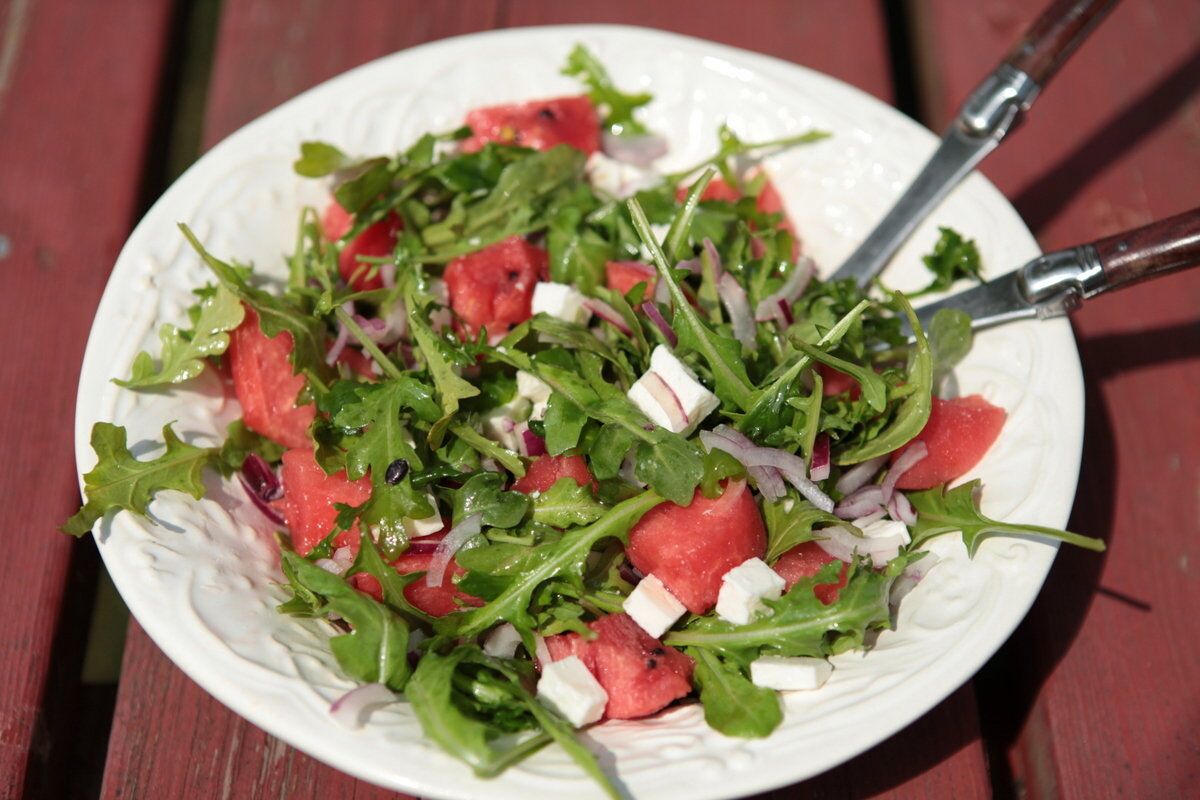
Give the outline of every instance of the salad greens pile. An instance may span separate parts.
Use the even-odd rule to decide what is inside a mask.
[[[162,326],[160,355],[139,354],[123,387],[149,392],[180,384],[221,363],[233,332],[252,311],[265,335],[289,334],[292,370],[305,379],[298,403],[315,403],[310,445],[323,471],[369,481],[370,495],[359,505],[339,504],[335,527],[310,553],[297,552],[283,532],[281,566],[290,595],[281,612],[335,621],[330,650],[348,678],[403,692],[431,738],[483,776],[493,775],[549,742],[556,742],[615,796],[611,784],[569,723],[535,698],[535,658],[541,638],[571,631],[591,638],[588,621],[619,611],[634,585],[624,546],[639,518],[658,505],[720,496],[724,481],[750,479],[766,526],[766,563],[837,528],[861,538],[861,531],[792,485],[768,494],[761,476],[729,453],[652,423],[627,394],[659,345],[668,346],[720,400],[701,427],[729,426],[755,445],[799,457],[810,470],[826,444],[832,465],[817,489],[833,503],[844,500],[837,483],[853,466],[893,453],[923,431],[939,382],[970,349],[970,319],[948,312],[924,332],[902,294],[811,278],[782,215],[761,210],[765,172],[739,173],[736,158],[820,140],[823,132],[751,144],[722,127],[715,156],[623,199],[589,181],[586,155],[565,144],[541,151],[492,142],[469,154],[456,148],[470,130],[427,135],[395,155],[359,158],[321,141],[304,143],[296,173],[332,181],[334,198],[354,220],[340,240],[325,239],[317,210],[303,209],[283,286],[211,253],[185,225],[180,230],[213,273],[214,282],[197,290],[189,327]],[[1034,534],[1100,550],[1101,543],[1072,533],[987,519],[979,514],[974,483],[912,493],[911,543],[880,569],[860,555],[828,565],[784,594],[749,624],[735,625],[712,614],[687,614],[662,640],[695,660],[694,682],[709,725],[730,736],[766,737],[783,719],[778,693],[750,681],[749,665],[762,654],[823,657],[863,646],[871,632],[892,624],[891,588],[932,537],[960,530],[972,554],[988,534]],[[193,447],[164,426],[165,453],[149,461],[134,459],[121,426],[97,422],[91,438],[99,463],[84,476],[86,502],[63,528],[78,537],[115,509],[144,514],[154,493],[174,489],[200,498],[205,468],[232,475],[251,455],[277,465],[284,449],[239,421],[220,448]],[[449,318],[439,278],[449,261],[517,235],[546,248],[550,280],[573,286],[611,312],[583,323],[540,314],[508,328],[469,335]],[[468,535],[457,554],[457,590],[476,599],[441,618],[428,615],[405,594],[425,573],[399,574],[391,565],[414,545],[406,523],[439,514]],[[532,460],[489,435],[486,423],[500,415],[524,424],[550,455],[582,455],[596,480],[594,488],[563,477],[547,491],[527,495],[511,488]],[[621,93],[592,54],[577,46],[563,71],[582,80],[610,136],[651,136],[635,114],[651,96]],[[382,288],[356,289],[339,274],[339,252],[361,232],[394,214],[402,223],[390,255],[360,258],[360,277],[386,276]],[[975,244],[946,228],[927,264],[937,291],[981,269]],[[641,282],[625,295],[606,286],[606,263],[631,260],[653,266],[657,290]],[[513,625],[524,645],[511,659],[486,654],[480,639],[499,624]],[[374,375],[365,377],[326,357],[336,336],[370,359]],[[517,394],[517,370],[533,375],[551,390],[543,417]],[[339,574],[326,564],[349,531],[358,538],[357,556]],[[749,330],[727,302],[730,279],[757,310]],[[822,377],[829,368],[850,377],[857,390],[826,397]],[[844,567],[847,581],[831,604],[819,600],[812,588],[837,582]],[[704,199],[705,190],[719,174],[738,199]],[[379,584],[379,600],[357,588],[366,577]],[[916,333],[911,342],[900,333],[903,315]],[[869,479],[879,483],[887,467],[880,461]]]

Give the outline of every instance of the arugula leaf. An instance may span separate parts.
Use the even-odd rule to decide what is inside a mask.
[[[251,453],[256,453],[269,463],[279,462],[286,448],[249,429],[240,418],[227,425],[225,440],[220,448],[217,466],[224,475],[229,476],[240,470],[247,456]]]
[[[973,335],[970,316],[961,310],[945,308],[936,312],[930,323],[928,335],[934,374],[933,385],[937,386],[970,351],[973,341]]]
[[[306,177],[317,178],[329,175],[353,164],[353,160],[335,146],[321,141],[308,141],[300,143],[301,155],[293,164],[294,171],[299,175]]]
[[[132,364],[131,377],[127,380],[114,379],[114,383],[127,388],[142,388],[181,383],[197,376],[203,371],[205,359],[225,353],[230,341],[228,333],[240,325],[244,317],[244,310],[237,297],[222,286],[211,296],[202,300],[199,305],[199,315],[191,331],[181,331],[169,323],[161,326],[159,333],[161,345],[161,364],[156,371],[153,358],[146,352],[139,353]]]
[[[777,691],[754,685],[739,666],[706,648],[688,648],[688,652],[695,660],[694,679],[699,688],[700,701],[704,708],[705,720],[711,728],[727,736],[743,738],[762,738],[768,736],[782,721],[782,705]]]
[[[856,464],[891,452],[904,445],[918,434],[925,427],[932,405],[932,360],[928,342],[912,307],[902,294],[895,292],[893,297],[909,320],[915,339],[907,381],[903,390],[907,393],[890,424],[872,438],[855,447],[836,453],[835,463],[842,465]]]
[[[321,613],[334,613],[346,621],[354,628],[351,633],[332,637],[328,643],[339,665],[348,677],[369,683],[382,683],[396,691],[403,690],[410,671],[407,657],[408,629],[403,619],[386,606],[361,593],[339,576],[330,573],[293,552],[284,550],[282,558],[295,583],[322,599]]]
[[[193,248],[214,273],[221,285],[256,312],[260,327],[265,335],[273,337],[285,331],[291,334],[293,345],[291,360],[295,373],[304,373],[310,381],[319,380],[322,388],[333,375],[333,370],[325,361],[326,327],[322,321],[289,301],[250,285],[238,270],[209,253],[186,224],[180,223],[179,227]]]
[[[838,599],[827,607],[813,593],[813,586],[837,582],[841,564],[833,563],[822,569],[816,576],[800,581],[780,599],[764,601],[770,612],[745,625],[738,625],[713,617],[697,617],[682,630],[670,633],[663,641],[675,647],[701,647],[751,659],[761,652],[789,656],[822,656],[860,646],[868,629],[886,626],[890,620],[889,591],[895,576],[892,570],[874,571],[865,564],[854,564],[849,567],[847,584],[839,590]]]
[[[600,480],[606,480],[616,477],[627,454],[637,440],[634,433],[619,425],[609,423],[601,427],[588,453],[590,465],[594,476]]]
[[[647,134],[647,129],[634,116],[634,112],[651,101],[654,97],[647,93],[630,94],[621,92],[616,88],[603,65],[582,44],[576,44],[560,74],[580,79],[588,88],[588,96],[604,115],[604,125],[613,133],[618,135],[635,134]]]
[[[939,227],[940,237],[932,252],[922,258],[923,263],[935,276],[933,281],[925,288],[911,295],[913,297],[946,290],[959,278],[973,278],[982,283],[980,254],[974,240],[964,240],[961,234],[948,227]]]
[[[656,428],[650,441],[644,441],[638,445],[634,471],[637,478],[652,487],[665,498],[678,505],[685,506],[690,505],[696,488],[704,478],[703,451],[695,443],[661,428]]]
[[[716,393],[722,400],[744,410],[748,408],[754,388],[750,382],[741,353],[741,344],[734,339],[715,332],[699,316],[689,303],[672,272],[640,206],[635,198],[628,201],[634,224],[651,254],[659,273],[659,278],[668,288],[674,304],[673,327],[678,335],[680,350],[697,352],[706,362],[713,375]],[[701,192],[706,181],[702,178],[697,186]]]
[[[836,357],[821,349],[802,341],[793,341],[794,346],[816,361],[850,376],[860,384],[863,398],[871,408],[878,412],[883,411],[886,405],[887,384],[874,370]]]
[[[765,150],[781,150],[797,145],[817,142],[832,135],[828,132],[814,129],[797,135],[755,143],[744,142],[727,125],[722,124],[718,131],[718,149],[716,154],[693,166],[666,176],[666,181],[672,185],[677,185],[689,176],[705,168],[724,167],[723,172],[728,170],[727,164],[732,157]]]
[[[492,472],[480,472],[468,479],[454,494],[454,504],[453,521],[455,526],[471,514],[480,514],[482,525],[499,528],[511,528],[519,525],[530,505],[529,497],[521,492],[503,490],[505,479],[500,474]]]
[[[911,527],[912,543],[909,549],[916,550],[929,539],[947,533],[960,531],[970,556],[974,556],[984,538],[991,535],[1027,535],[1055,539],[1097,552],[1103,552],[1107,547],[1103,540],[1066,531],[1033,525],[1000,522],[987,518],[980,513],[976,498],[977,491],[981,486],[981,481],[977,479],[950,490],[945,485],[922,491],[907,494],[918,514],[917,524]]]
[[[816,538],[813,530],[816,525],[824,523],[843,526],[853,529],[853,526],[834,515],[818,508],[808,501],[794,496],[790,495],[778,501],[764,501],[763,506],[763,514],[768,534],[768,546],[764,560],[769,564],[773,564],[787,551],[798,545]]]
[[[454,424],[450,426],[450,431],[461,440],[483,456],[494,460],[518,478],[523,477],[525,473],[525,466],[518,455],[486,437],[467,424]]]
[[[652,492],[645,492],[615,506],[589,526],[577,529],[558,541],[539,545],[529,550],[530,568],[512,576],[505,576],[503,588],[485,605],[444,616],[434,625],[440,633],[458,636],[472,636],[482,632],[497,622],[506,621],[529,631],[535,624],[528,611],[533,593],[543,582],[562,575],[575,576],[582,574],[584,563],[593,546],[605,538],[626,539],[630,529],[647,511],[662,502],[662,498]]]
[[[544,419],[546,449],[550,455],[560,455],[577,446],[581,434],[587,420],[587,415],[580,408],[560,394],[552,393],[547,403]]]
[[[459,409],[459,401],[479,395],[479,389],[458,375],[444,353],[441,339],[436,336],[425,320],[411,291],[406,297],[409,326],[415,341],[426,363],[427,370],[436,387],[443,414],[430,430],[428,437],[430,445],[435,448],[439,447],[445,431]]]
[[[608,509],[596,500],[590,486],[582,486],[570,477],[563,477],[556,481],[552,487],[534,498],[532,517],[535,522],[549,525],[558,528],[567,528],[590,524],[603,516]]]
[[[569,205],[560,209],[551,222],[547,234],[547,246],[549,257],[550,279],[555,282],[570,284],[586,294],[605,282],[605,264],[617,255],[610,243],[583,223],[584,209],[576,205]]]
[[[360,535],[360,546],[358,555],[346,572],[346,577],[358,574],[367,574],[373,576],[379,583],[382,590],[384,603],[392,610],[410,620],[415,620],[427,623],[433,618],[411,604],[404,594],[405,587],[425,577],[423,571],[400,575],[393,566],[385,561],[370,534],[364,531]]]
[[[177,437],[169,423],[161,431],[167,450],[157,458],[147,461],[138,461],[127,448],[126,428],[105,422],[96,422],[91,433],[91,445],[98,459],[96,466],[84,476],[86,503],[60,528],[64,532],[78,537],[87,533],[109,510],[124,509],[145,516],[153,494],[163,490],[182,491],[199,500],[204,494],[201,474],[205,466],[215,466],[219,455],[219,448],[199,448],[185,443]]]

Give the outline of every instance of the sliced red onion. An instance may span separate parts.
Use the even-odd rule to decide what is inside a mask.
[[[646,301],[640,307],[642,311],[650,320],[662,334],[667,341],[668,345],[673,348],[678,345],[678,337],[665,319],[655,302]]]
[[[831,446],[829,436],[820,433],[815,439],[811,461],[810,476],[814,481],[823,481],[829,477],[831,468]]]
[[[885,509],[880,508],[875,511],[853,520],[856,526],[860,527],[869,525],[874,522],[884,519],[887,515]]]
[[[616,135],[606,131],[602,136],[602,149],[605,154],[615,160],[645,168],[650,166],[652,162],[668,152],[668,144],[664,137],[652,134],[638,135]]]
[[[883,508],[883,494],[880,486],[873,484],[861,487],[843,498],[833,509],[833,513],[840,518],[849,520],[861,517],[879,511]]]
[[[891,498],[892,494],[899,479],[917,463],[926,457],[929,450],[923,441],[916,441],[909,446],[891,466],[881,485],[883,490],[883,502],[887,503]]]
[[[713,270],[714,277],[719,280],[724,273],[723,264],[721,257],[716,247],[710,238],[705,237],[702,244],[704,251],[708,254]]]
[[[327,364],[331,366],[335,363],[350,340],[350,332],[343,323],[339,322],[338,327],[338,334],[333,344],[328,351],[325,359]],[[348,302],[341,306],[342,310],[349,315],[354,315],[354,308],[352,303]]]
[[[332,574],[340,576],[345,571],[345,567],[333,560],[328,558],[321,558],[314,561],[315,565]]]
[[[635,586],[645,577],[641,572],[627,562],[623,562],[618,571],[620,577],[628,583]]]
[[[396,266],[395,262],[390,262],[379,265],[379,274],[383,287],[389,289],[394,288],[395,284]]]
[[[920,559],[909,564],[902,573],[893,583],[889,597],[890,604],[894,607],[900,603],[902,599],[916,587],[919,583],[940,560],[938,556],[931,552],[926,552]]]
[[[253,504],[274,524],[284,525],[286,520],[269,504],[283,496],[283,488],[276,474],[262,457],[255,453],[249,453],[244,460],[241,472],[238,477],[241,485]]]
[[[835,486],[836,490],[844,495],[849,495],[870,482],[875,475],[887,460],[888,456],[884,455],[861,463],[856,465],[841,476]]]
[[[432,588],[440,587],[444,580],[447,567],[457,551],[469,540],[481,532],[481,514],[476,513],[464,518],[458,525],[454,526],[438,544],[426,576],[426,586]]]
[[[760,321],[779,320],[781,313],[780,301],[783,300],[788,307],[787,312],[790,316],[790,304],[802,295],[815,271],[814,261],[804,255],[797,262],[793,270],[779,290],[761,300],[756,307],[755,312],[756,319]]]
[[[807,476],[807,471],[803,460],[794,454],[773,448],[759,447],[737,431],[725,425],[720,425],[712,431],[701,432],[700,437],[703,444],[710,449],[720,449],[732,455],[748,468],[757,467],[770,467],[775,469],[807,499],[815,506],[827,512],[834,509],[834,501],[816,486]]]
[[[414,554],[428,554],[435,553],[440,544],[440,540],[435,540],[432,537],[428,538],[419,538],[411,539],[406,552]]]
[[[671,296],[669,288],[666,281],[658,279],[655,283],[653,301],[657,303],[661,303],[669,306],[671,303]]]
[[[330,713],[334,720],[349,729],[358,729],[363,726],[371,712],[396,701],[396,695],[387,687],[380,683],[372,683],[355,688],[335,700],[330,707]]]
[[[632,330],[623,317],[610,305],[603,301],[596,298],[586,298],[582,305],[593,313],[602,320],[611,324],[623,333],[628,334],[632,333]]]
[[[755,335],[756,329],[755,323],[750,311],[747,294],[731,273],[723,273],[718,280],[718,286],[720,299],[729,315],[735,338],[745,347],[750,350],[755,350],[757,344]]]
[[[816,531],[818,545],[828,554],[844,562],[852,562],[856,554],[869,557],[875,569],[882,567],[897,556],[904,543],[900,537],[892,536],[871,538],[855,536],[849,529],[841,526],[833,526]]]
[[[536,434],[526,426],[521,432],[522,441],[524,445],[525,455],[533,457],[543,455],[547,452],[544,439]]]
[[[788,326],[794,324],[794,316],[791,307],[791,303],[785,299],[781,298],[777,301],[779,312],[779,318],[782,323]]]
[[[910,526],[916,524],[917,520],[917,515],[909,499],[901,491],[894,491],[891,497],[887,503],[888,516],[895,520],[900,521]]]
[[[352,550],[348,545],[335,549],[332,555],[332,560],[344,569],[348,569],[352,564],[354,560],[354,556]]]
[[[536,663],[539,669],[548,664],[553,663],[554,660],[546,643],[544,637],[534,632],[533,636],[535,645],[535,655]]]
[[[647,390],[668,417],[672,430],[685,430],[690,423],[687,414],[678,397],[668,384],[656,373],[651,371],[646,373],[642,379]]]
[[[777,501],[786,495],[786,486],[778,470],[767,467],[749,467],[748,473],[755,481],[759,491],[767,501]]]

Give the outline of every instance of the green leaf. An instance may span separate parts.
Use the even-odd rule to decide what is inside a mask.
[[[211,296],[202,300],[199,305],[199,316],[191,331],[181,331],[171,324],[162,325],[159,332],[161,347],[161,364],[156,370],[153,358],[146,352],[139,353],[132,364],[131,377],[127,380],[114,379],[114,383],[127,388],[142,388],[182,383],[199,375],[204,369],[204,359],[222,354],[226,351],[230,341],[228,333],[240,325],[244,317],[244,308],[235,295],[222,286]]]
[[[829,137],[830,133],[814,129],[804,133],[778,139],[754,143],[744,142],[724,123],[718,130],[718,150],[713,156],[686,169],[667,175],[666,180],[672,185],[677,185],[690,175],[707,168],[718,167],[728,169],[727,164],[732,157],[759,151],[772,151],[781,150],[798,145],[816,142]]]
[[[323,600],[320,612],[336,614],[352,626],[353,632],[333,637],[328,642],[339,665],[348,677],[368,683],[382,683],[396,691],[403,690],[410,671],[407,657],[408,629],[403,619],[389,608],[355,589],[341,577],[330,573],[293,552],[285,550],[281,557],[298,584]]]
[[[588,96],[604,116],[604,125],[614,134],[644,134],[648,131],[634,116],[634,111],[652,101],[652,95],[645,93],[630,94],[621,92],[616,88],[603,65],[582,44],[576,44],[570,53],[566,64],[561,71],[563,75],[579,78],[588,88]]]
[[[924,264],[934,276],[934,280],[925,288],[911,295],[913,297],[946,290],[959,278],[972,278],[982,282],[980,254],[974,240],[964,240],[962,236],[951,228],[939,227],[940,237],[930,254],[921,258]]]
[[[228,425],[225,440],[220,448],[218,466],[226,477],[240,470],[247,456],[251,453],[256,453],[269,463],[279,462],[286,448],[249,429],[240,418]]]
[[[585,412],[561,394],[552,393],[548,401],[544,419],[546,447],[550,455],[560,455],[577,446],[581,434],[588,417]]]
[[[291,361],[295,372],[326,382],[333,376],[332,368],[325,362],[327,332],[324,323],[318,318],[285,299],[249,285],[238,270],[209,253],[186,224],[180,223],[179,227],[191,245],[213,272],[222,286],[252,308],[257,314],[261,331],[271,338],[286,331],[291,334],[293,342]]]
[[[889,591],[895,577],[890,570],[876,572],[863,565],[851,565],[846,585],[839,590],[838,599],[830,605],[823,604],[813,592],[813,586],[837,582],[841,564],[833,562],[813,577],[800,581],[779,600],[765,600],[769,612],[745,625],[738,625],[713,617],[698,617],[683,630],[671,633],[663,641],[675,647],[701,647],[739,656],[750,661],[761,653],[789,656],[822,656],[860,645],[867,630],[886,626],[890,620]]]
[[[961,310],[946,308],[936,312],[930,323],[928,335],[934,374],[934,386],[940,385],[941,380],[969,353],[973,342],[973,335],[970,316]]]
[[[559,528],[570,528],[575,526],[588,525],[603,516],[608,509],[596,500],[590,486],[582,486],[570,477],[562,477],[552,487],[534,498],[532,519],[536,522]]]
[[[467,424],[455,424],[450,426],[451,432],[481,455],[494,460],[518,478],[525,475],[525,466],[518,455],[484,436]]]
[[[874,411],[882,412],[886,406],[887,384],[873,369],[838,358],[821,349],[802,341],[793,341],[794,346],[814,360],[848,375],[858,382],[862,391],[861,396]]]
[[[701,492],[706,498],[715,499],[723,493],[721,483],[727,479],[744,479],[747,474],[745,467],[735,458],[730,454],[717,448],[713,448],[705,453],[703,460],[704,475],[701,484]]]
[[[299,159],[294,162],[293,167],[295,172],[303,177],[317,178],[329,175],[350,165],[354,162],[338,148],[325,142],[317,141],[301,142],[301,154]]]
[[[836,453],[834,462],[840,465],[852,465],[892,452],[907,443],[923,429],[928,419],[932,404],[932,360],[928,342],[913,309],[903,295],[897,292],[892,295],[908,318],[914,334],[915,342],[904,389],[907,393],[890,424],[875,436],[858,446]]]
[[[435,626],[439,632],[459,636],[477,635],[498,622],[506,621],[526,630],[532,629],[533,622],[528,610],[534,591],[544,582],[559,576],[580,576],[588,554],[597,543],[607,538],[627,539],[630,528],[648,511],[663,500],[652,492],[646,492],[616,505],[591,525],[573,531],[556,542],[545,543],[529,550],[529,557],[535,565],[510,578],[502,590],[489,602],[483,606],[450,614],[438,621]]]
[[[696,488],[704,477],[703,451],[693,442],[660,428],[655,428],[653,440],[639,444],[635,464],[635,474],[638,479],[649,485],[666,499],[680,506],[688,506],[692,501]]]
[[[602,426],[588,453],[590,465],[594,476],[600,480],[606,480],[616,477],[627,454],[637,440],[632,432],[619,425],[610,423]]]
[[[694,680],[699,688],[700,701],[704,709],[705,720],[713,729],[727,736],[742,738],[764,738],[776,729],[782,720],[782,705],[777,691],[754,685],[740,667],[709,650],[697,647],[687,651],[695,660]]]
[[[682,291],[661,249],[637,200],[631,199],[628,204],[635,226],[651,254],[659,273],[659,278],[668,288],[674,304],[674,319],[672,325],[679,337],[679,350],[697,352],[708,365],[715,383],[715,392],[723,401],[743,410],[749,408],[753,387],[746,372],[740,345],[736,340],[713,331],[699,316]],[[702,177],[699,187],[706,183]]]
[[[973,557],[984,538],[991,535],[1013,535],[1043,537],[1055,539],[1093,551],[1102,552],[1107,548],[1103,540],[1066,531],[1039,526],[995,521],[982,515],[977,506],[976,495],[981,483],[978,479],[952,489],[942,486],[918,492],[911,492],[907,495],[918,514],[917,524],[911,527],[912,542],[910,549],[915,550],[931,538],[960,530],[969,554]]]
[[[340,184],[334,192],[336,200],[349,214],[358,215],[370,204],[390,188],[396,172],[384,157],[361,162],[355,166],[358,173],[355,177]],[[355,227],[359,227],[360,223],[357,219]]]
[[[479,389],[458,375],[444,353],[442,343],[427,323],[411,292],[406,298],[409,324],[414,340],[424,359],[428,371],[436,389],[443,413],[429,433],[429,444],[435,448],[440,446],[444,431],[458,411],[460,401],[480,394]]]
[[[776,501],[767,501],[763,503],[763,512],[768,534],[768,542],[767,553],[764,559],[768,564],[773,564],[787,551],[800,544],[817,538],[814,534],[814,526],[824,523],[852,528],[854,527],[834,515],[817,508],[808,501],[792,496]]]
[[[611,244],[583,223],[584,211],[580,206],[564,206],[554,217],[547,232],[547,247],[549,255],[550,279],[555,282],[572,285],[584,293],[591,293],[596,286],[605,284],[605,264],[617,255]]]
[[[521,492],[503,490],[505,478],[495,472],[480,472],[473,476],[454,492],[454,508],[453,519],[455,526],[471,514],[480,514],[482,525],[498,528],[512,528],[520,524],[530,505],[529,497]]]
[[[346,577],[358,574],[369,574],[379,582],[382,590],[384,603],[393,611],[400,614],[407,619],[428,623],[433,618],[411,604],[404,594],[405,587],[425,577],[423,571],[400,575],[393,566],[384,560],[378,548],[370,535],[364,531],[360,535],[360,546],[358,555],[346,572]]]
[[[218,448],[199,448],[185,443],[176,436],[169,423],[161,430],[167,451],[150,461],[138,461],[127,448],[126,428],[99,421],[92,428],[91,445],[98,459],[96,466],[84,476],[85,505],[60,528],[65,532],[78,537],[87,533],[110,510],[123,509],[144,516],[153,495],[162,490],[182,491],[197,499],[203,496],[204,487],[200,476],[205,466],[215,466],[219,453]]]

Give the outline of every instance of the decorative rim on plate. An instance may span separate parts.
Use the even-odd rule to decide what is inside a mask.
[[[817,126],[834,132],[830,140],[769,158],[766,163],[810,252],[827,273],[843,259],[892,202],[937,143],[931,132],[857,89],[794,64],[710,42],[641,28],[587,25],[504,30],[443,40],[385,57],[318,86],[254,121],[212,149],[167,191],[136,228],[118,258],[89,339],[80,382],[76,419],[76,459],[81,474],[93,466],[89,430],[100,419],[128,426],[135,454],[149,455],[165,421],[194,443],[212,443],[238,411],[211,373],[185,388],[133,394],[108,380],[126,374],[135,354],[151,344],[158,322],[182,319],[191,289],[209,279],[175,227],[186,221],[217,256],[251,257],[261,270],[281,269],[301,205],[322,202],[323,188],[293,175],[289,166],[302,139],[325,138],[353,153],[399,150],[426,129],[452,129],[472,106],[578,91],[557,69],[573,43],[584,42],[610,67],[618,84],[656,93],[645,120],[673,142],[664,170],[712,152],[718,123],[726,120],[747,139],[769,139]],[[150,505],[158,526],[122,513],[103,522],[96,533],[102,557],[129,608],[156,644],[202,688],[251,722],[324,762],[372,783],[429,797],[464,798],[592,797],[599,792],[555,747],[487,782],[427,741],[404,703],[379,712],[361,732],[341,729],[328,714],[328,702],[349,687],[324,646],[328,626],[282,617],[273,608],[282,598],[270,526],[236,490],[211,478],[209,498],[199,501],[168,491]],[[682,706],[646,721],[606,723],[587,733],[608,769],[636,797],[696,799],[748,795],[811,777],[868,749],[916,719],[969,679],[1008,637],[1035,599],[1057,550],[1053,542],[989,538],[972,561],[954,536],[932,545],[944,559],[902,604],[896,631],[882,633],[872,651],[835,657],[835,675],[821,691],[788,694],[784,724],[767,740],[732,740],[707,729],[698,705]],[[1016,324],[977,335],[976,348],[955,374],[964,393],[980,392],[1010,413],[1002,438],[971,475],[985,481],[984,512],[994,516],[1062,526],[1068,518],[1078,477],[1083,425],[1082,378],[1070,326],[1059,320]],[[1003,271],[1038,254],[1036,243],[1010,205],[984,177],[971,175],[900,252],[888,277],[902,290],[920,285],[919,255],[935,240],[937,225],[951,225],[978,241],[988,272]]]

